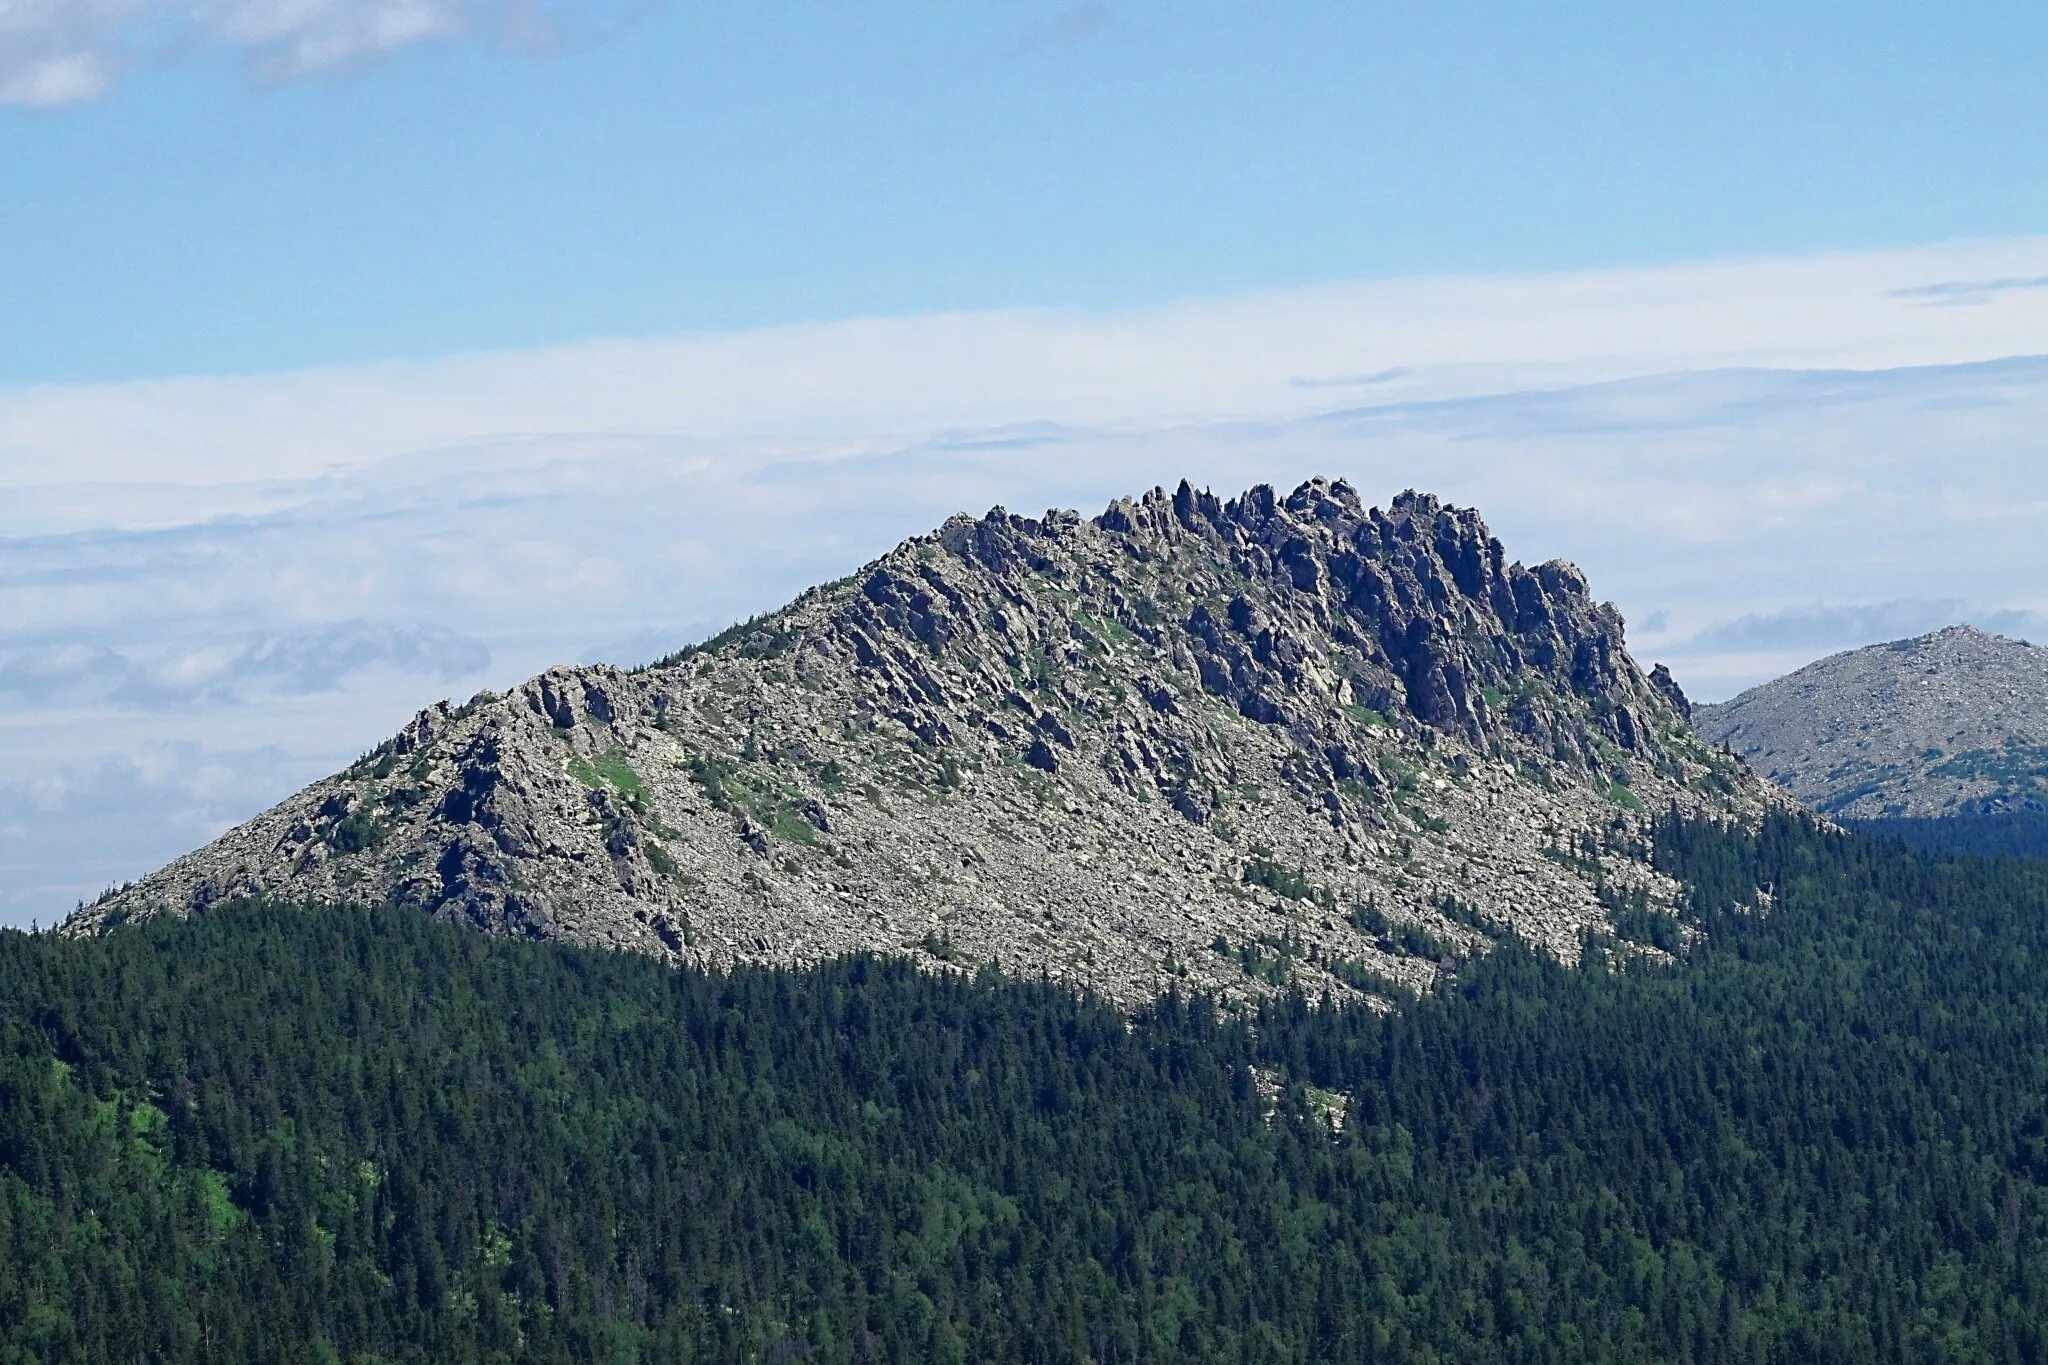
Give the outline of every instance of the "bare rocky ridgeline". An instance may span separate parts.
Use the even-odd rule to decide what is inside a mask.
[[[1697,707],[1696,722],[1704,734],[1737,750],[1755,767],[1818,812],[1845,819],[1984,815],[2023,809],[2048,809],[2048,649],[1958,625],[1925,636],[1838,653],[1719,705]]]
[[[956,518],[845,579],[649,669],[556,668],[505,694],[434,706],[357,764],[72,918],[74,933],[255,894],[315,900],[390,900],[495,932],[630,948],[697,963],[800,962],[860,949],[1053,975],[1137,1004],[1173,982],[1241,997],[1292,980],[1342,996],[1419,986],[1496,936],[1514,932],[1568,958],[1627,896],[1668,912],[1677,891],[1639,860],[1642,814],[1668,808],[1751,817],[1773,796],[1737,762],[1698,739],[1668,673],[1645,676],[1624,650],[1622,621],[1570,564],[1512,565],[1476,514],[1412,492],[1370,511],[1346,483],[1312,480],[1283,498],[1264,486],[1228,502],[1186,486],[1116,503],[1092,521],[1072,512]]]

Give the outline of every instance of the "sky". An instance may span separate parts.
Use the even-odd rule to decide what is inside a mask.
[[[2048,7],[2029,5],[1370,5],[769,3],[719,7],[625,0],[0,0],[0,671],[0,923],[47,922],[351,760],[429,701],[507,685],[556,661],[648,659],[847,571],[958,510],[1085,508],[1185,476],[1223,491],[1342,474],[1379,502],[1412,485],[1479,507],[1514,558],[1572,558],[1629,617],[1631,648],[1715,699],[1835,650],[1968,621],[2048,639]]]

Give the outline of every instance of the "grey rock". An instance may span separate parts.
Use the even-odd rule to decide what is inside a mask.
[[[1694,719],[1694,708],[1666,664],[1658,663],[1652,670],[1650,677],[1651,683],[1682,717],[1690,722]]]
[[[938,971],[984,963],[1086,984],[1133,1005],[1172,985],[1246,998],[1274,988],[1242,964],[1266,954],[1303,987],[1354,998],[1377,977],[1418,988],[1505,933],[1569,959],[1605,916],[1584,862],[1552,853],[1590,838],[1606,880],[1673,907],[1677,888],[1638,859],[1641,822],[1664,808],[1749,820],[1780,796],[1690,730],[1675,692],[1641,673],[1622,646],[1623,622],[1568,564],[1512,564],[1477,514],[1413,492],[1369,509],[1347,483],[1316,479],[1283,496],[1265,486],[1228,501],[1186,485],[1120,501],[1093,521],[1070,512],[956,518],[841,581],[649,669],[555,668],[508,693],[430,707],[367,758],[72,918],[74,934],[248,895],[319,901],[393,900],[494,932],[632,949],[692,963],[805,962],[854,950],[916,954]],[[1376,919],[1422,926],[1452,950],[1410,957]]]
[[[1696,724],[1704,735],[1733,749],[1815,811],[1843,819],[1963,816],[2048,807],[2048,649],[1960,625],[1924,636],[1838,653],[1721,704],[1696,707]]]

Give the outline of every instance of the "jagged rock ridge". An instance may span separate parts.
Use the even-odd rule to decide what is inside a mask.
[[[257,893],[310,899],[387,898],[494,931],[627,947],[697,962],[801,961],[848,950],[900,951],[1081,981],[1135,1002],[1174,982],[1236,995],[1295,980],[1341,993],[1416,986],[1493,936],[1513,931],[1569,957],[1625,894],[1668,908],[1674,890],[1628,853],[1641,812],[1668,806],[1744,815],[1770,798],[1739,764],[1699,741],[1667,671],[1645,677],[1625,651],[1622,620],[1568,563],[1512,564],[1476,514],[1412,492],[1369,510],[1347,483],[1312,480],[1285,497],[1263,486],[1227,502],[1186,485],[1113,504],[1101,515],[957,517],[852,575],[646,670],[557,668],[507,693],[429,708],[365,760],[74,917],[74,931]]]
[[[1727,744],[1813,809],[1841,819],[1965,817],[2048,809],[2048,649],[1962,625],[1924,636],[1838,653],[1721,704],[1697,708],[1699,729],[1711,739]]]

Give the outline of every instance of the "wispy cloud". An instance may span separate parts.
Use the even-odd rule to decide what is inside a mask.
[[[1952,280],[1901,288],[1890,291],[1892,297],[1936,305],[1983,304],[2001,295],[2048,289],[2048,274],[2038,276],[1967,280]]]
[[[1288,416],[1323,411],[1332,391],[1295,385],[1300,376],[1386,375],[1366,390],[1376,403],[1479,397],[1728,367],[1819,369],[1847,372],[1986,361],[2040,351],[2048,334],[2048,291],[2014,295],[2010,306],[1978,314],[1916,307],[1888,292],[1930,278],[2016,278],[2048,269],[2048,237],[1875,253],[1508,278],[1368,281],[1118,311],[1024,310],[851,320],[266,375],[0,390],[0,488],[43,484],[54,469],[82,482],[224,483],[297,478],[396,457],[524,437],[601,452],[620,439],[864,441],[881,434],[1047,422],[1094,425],[1182,420],[1193,414]],[[0,533],[13,528],[13,504],[0,507]],[[1731,402],[1745,401],[1740,378],[1730,378]]]
[[[0,925],[54,924],[73,905],[211,838],[272,798],[275,791],[316,776],[324,762],[309,763],[282,747],[222,748],[186,741],[138,743],[128,752],[50,763],[33,774],[0,773]]]
[[[427,41],[449,37],[463,30],[470,21],[454,0],[217,0],[204,11],[202,22],[209,37],[247,53],[257,77],[270,81],[286,81],[335,70]]]
[[[1290,387],[1313,390],[1376,386],[1406,377],[1410,371],[1403,367],[1394,367],[1365,373],[1329,376],[1298,376],[1289,380]]]
[[[304,695],[340,690],[365,669],[383,668],[411,675],[431,685],[480,676],[491,664],[490,650],[477,640],[446,628],[408,628],[360,620],[203,644],[186,637],[170,647],[115,649],[105,644],[78,640],[14,644],[0,637],[0,694],[19,702],[70,709],[106,705],[148,710],[182,706],[240,704],[265,695]]]
[[[1802,651],[1810,654],[1917,636],[1962,622],[1995,632],[2023,637],[2041,634],[2048,625],[2048,618],[2031,611],[2000,606],[1986,607],[1953,598],[1937,599],[1897,599],[1859,604],[1794,606],[1768,612],[1746,614],[1711,625],[1682,643],[1688,649],[1722,651]]]
[[[204,46],[240,53],[253,79],[264,83],[285,82],[350,68],[420,44],[469,35],[530,52],[553,51],[563,45],[566,33],[590,28],[593,16],[579,13],[573,25],[558,7],[537,0],[7,0],[0,4],[0,104],[53,108],[88,102],[107,94],[130,68]]]

